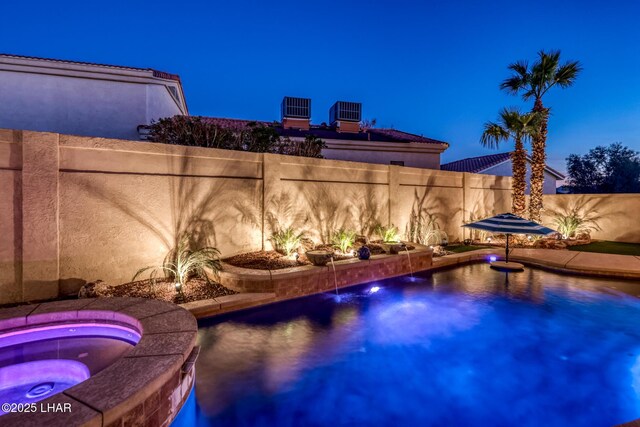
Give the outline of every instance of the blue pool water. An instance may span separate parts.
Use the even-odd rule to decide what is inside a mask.
[[[344,290],[340,298],[332,294],[323,294],[271,305],[201,322],[199,336],[201,351],[196,368],[195,396],[186,410],[190,425],[207,426],[492,426],[608,426],[640,418],[640,298],[640,283],[564,276],[530,268],[521,273],[506,274],[490,270],[485,263],[415,277],[387,280]]]

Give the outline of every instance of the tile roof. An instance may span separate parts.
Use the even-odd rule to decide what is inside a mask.
[[[303,138],[308,135],[312,135],[322,139],[349,140],[358,141],[396,142],[401,143],[421,143],[442,145],[449,146],[447,142],[437,140],[395,129],[383,128],[370,128],[357,133],[339,132],[334,126],[322,125],[311,125],[310,130],[293,129],[283,128],[281,124],[277,122],[209,117],[202,117],[202,121],[230,128],[238,128],[243,127],[251,123],[258,123],[268,126],[272,126],[281,136],[288,137],[298,137]]]
[[[0,57],[30,60],[37,60],[65,64],[88,65],[117,69],[139,71],[148,71],[152,72],[154,77],[171,80],[180,81],[180,77],[175,74],[168,73],[150,68],[144,68],[125,66],[88,62],[58,59],[10,54],[6,54],[0,53]]]
[[[509,160],[512,152],[508,152],[502,153],[467,158],[440,165],[440,169],[450,171],[460,172],[479,173],[491,167]],[[560,179],[566,179],[563,174],[548,166],[545,166],[545,170]],[[527,155],[527,160],[531,163],[531,158]]]
[[[507,152],[505,153],[494,154],[483,156],[467,158],[440,165],[440,169],[443,170],[462,172],[478,173],[492,166],[494,166],[510,159],[511,152]]]

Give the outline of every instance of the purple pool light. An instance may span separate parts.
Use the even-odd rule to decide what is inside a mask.
[[[0,333],[0,402],[12,404],[32,404],[61,392],[89,378],[111,364],[138,343],[141,337],[139,332],[133,327],[121,324],[97,323],[87,321],[83,322],[52,324]],[[0,415],[6,413],[0,410]]]
[[[35,341],[66,338],[85,337],[101,337],[121,340],[134,345],[140,340],[140,335],[137,331],[130,327],[113,324],[76,323],[72,324],[54,324],[41,327],[19,330],[0,334],[0,349],[3,348]]]
[[[492,254],[489,258],[490,263],[491,262],[493,262],[497,261],[497,256],[493,255]]]
[[[11,365],[0,368],[0,394],[3,402],[12,403],[33,403],[60,392],[89,378],[90,372],[87,366],[80,362],[72,360],[63,360],[49,359]],[[4,410],[0,414],[5,414]]]

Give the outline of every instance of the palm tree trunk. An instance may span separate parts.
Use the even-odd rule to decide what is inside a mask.
[[[512,174],[513,178],[512,185],[512,212],[517,215],[522,216],[526,209],[525,193],[526,183],[526,152],[521,137],[515,139],[515,149],[511,156],[512,158]]]
[[[546,145],[547,131],[548,111],[543,105],[541,99],[536,99],[533,109],[533,111],[542,113],[542,118],[539,131],[532,139],[532,160],[530,182],[530,192],[529,215],[531,220],[539,222],[541,219],[541,214],[543,207],[543,197],[544,171],[546,164]]]

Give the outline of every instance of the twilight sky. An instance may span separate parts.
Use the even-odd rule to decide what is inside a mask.
[[[279,106],[283,95],[311,97],[313,122],[328,121],[328,109],[335,100],[362,101],[364,118],[376,118],[379,126],[389,126],[449,142],[451,146],[442,161],[492,153],[478,143],[484,121],[494,120],[500,107],[517,106],[529,111],[531,104],[501,92],[497,85],[508,76],[506,66],[517,59],[533,59],[539,49],[561,49],[563,58],[581,60],[584,70],[573,88],[551,91],[544,101],[552,110],[548,143],[549,164],[563,171],[568,153],[584,153],[596,145],[618,141],[640,151],[640,1],[481,1],[224,1],[109,1],[3,1],[3,22],[0,26],[0,52],[153,68],[181,75],[191,114],[267,120],[279,119]]]

